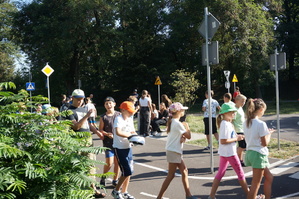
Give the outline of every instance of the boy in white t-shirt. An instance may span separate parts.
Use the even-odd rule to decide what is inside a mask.
[[[126,101],[120,105],[121,115],[117,116],[114,121],[113,132],[114,135],[113,140],[113,147],[115,150],[115,154],[119,163],[122,174],[120,178],[118,183],[115,188],[112,192],[112,196],[117,199],[124,199],[122,198],[130,199],[134,199],[134,197],[130,195],[127,191],[130,179],[133,172],[133,158],[131,144],[127,138],[132,135],[137,134],[135,131],[133,120],[131,116],[135,113],[135,110],[132,102]]]

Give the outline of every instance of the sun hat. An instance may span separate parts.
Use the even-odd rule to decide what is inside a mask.
[[[83,90],[79,89],[75,89],[72,93],[72,97],[77,98],[85,98],[85,94]]]
[[[125,102],[122,102],[119,108],[125,110],[126,110],[131,113],[135,113],[134,104],[132,102],[128,101],[123,101]]]
[[[104,101],[105,102],[110,101],[115,103],[115,101],[112,97],[108,96],[110,97],[106,97]]]
[[[218,114],[223,114],[229,112],[236,112],[237,110],[237,109],[234,104],[230,103],[224,103],[221,107],[220,113]]]
[[[175,112],[183,110],[187,110],[189,108],[185,106],[184,106],[180,103],[178,102],[176,102],[174,103],[169,106],[169,110],[172,112]]]

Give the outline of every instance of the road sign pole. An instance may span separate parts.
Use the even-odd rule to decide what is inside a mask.
[[[278,80],[279,82],[278,75],[278,69],[277,54],[278,56],[277,47],[275,50],[275,57],[274,55],[275,59],[274,58],[275,62],[275,68],[276,84],[276,103],[277,119],[277,125],[278,141],[278,150],[280,150],[280,120],[279,103],[279,85]]]
[[[211,80],[210,69],[209,52],[209,48],[208,29],[208,18],[209,14],[208,9],[206,6],[204,10],[205,12],[205,29],[206,51],[207,69],[207,79],[208,91],[208,95],[209,119],[209,131],[210,149],[210,159],[211,173],[214,173],[214,169],[213,148],[212,129],[212,117],[211,102],[212,98],[211,93]]]
[[[49,80],[49,76],[47,76],[47,81],[48,95],[48,99],[50,105],[50,91]]]
[[[159,107],[158,110],[160,110],[160,90],[160,85],[158,85],[158,105],[157,106]]]

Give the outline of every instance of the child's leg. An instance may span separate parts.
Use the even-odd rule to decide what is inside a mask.
[[[121,176],[119,179],[119,181],[115,188],[116,191],[120,191],[121,187],[123,192],[124,187],[122,186],[126,186],[126,190],[128,186],[128,182],[126,181],[129,177],[130,180],[130,176]],[[127,183],[126,185],[124,184]]]
[[[255,199],[257,195],[260,185],[264,172],[264,169],[253,168],[253,174],[250,190],[247,196],[247,199]]]
[[[104,166],[103,173],[107,173],[111,168],[113,164],[113,161],[114,157],[112,156],[113,157],[108,157],[104,160],[107,160],[105,161],[106,163]]]
[[[237,155],[229,157],[228,156],[228,160],[229,162],[233,168],[238,177],[239,182],[246,195],[248,194],[249,190],[245,177],[243,169],[241,164]]]
[[[226,171],[228,165],[228,161],[227,161],[226,157],[224,157],[220,156],[219,164],[219,168],[217,173],[213,181],[212,188],[210,192],[210,197],[213,198],[215,197],[217,190],[219,186],[220,182]]]
[[[113,176],[113,180],[117,180],[120,172],[120,170],[118,162],[116,156],[114,156],[114,171],[115,175]]]
[[[214,133],[214,136],[217,141],[219,141],[219,134],[218,133]]]
[[[212,147],[211,146],[210,143],[210,139],[209,135],[206,135],[207,143],[208,141],[208,146]]]
[[[175,172],[178,165],[177,163],[169,163],[168,169],[168,173],[166,178],[163,183],[158,196],[157,195],[157,199],[161,199],[163,196],[165,192],[172,180],[175,176]]]
[[[123,193],[127,193],[127,191],[129,184],[130,180],[130,176],[126,176],[122,184],[122,188],[121,192]]]
[[[273,176],[269,169],[267,168],[265,168],[264,171],[264,178],[265,176],[264,183],[264,189],[265,199],[270,199],[271,197],[272,188]]]
[[[191,191],[190,193],[190,188],[188,178],[188,170],[183,160],[182,161],[178,166],[179,169],[182,175],[182,180],[186,195],[186,197],[188,197],[192,196]]]

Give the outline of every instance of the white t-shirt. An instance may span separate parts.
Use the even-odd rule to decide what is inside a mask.
[[[88,111],[92,109],[96,110],[96,109],[93,103],[87,103],[86,106]],[[95,111],[89,116],[91,117],[95,117]]]
[[[218,153],[220,156],[227,157],[233,156],[237,154],[236,147],[236,142],[234,142],[226,144],[221,144],[221,139],[227,139],[234,138],[237,136],[232,123],[225,120],[222,120],[221,124],[220,124],[219,143]]]
[[[183,135],[186,131],[185,127],[183,125],[179,120],[180,119],[172,119],[170,132],[168,134],[166,145],[165,149],[169,151],[171,151],[176,152],[181,154],[183,153],[182,149],[183,147],[183,143],[179,142],[181,141],[182,133]]]
[[[158,110],[154,110],[153,112],[155,116],[154,118],[158,118],[159,116]]]
[[[215,118],[216,118],[216,110],[219,105],[219,103],[214,99],[211,100],[211,101],[212,117]],[[205,99],[203,102],[203,103],[202,107],[206,107],[206,111],[204,112],[204,116],[205,118],[209,117],[209,108],[208,99]]]
[[[120,115],[116,117],[114,121],[113,130],[114,137],[113,138],[113,147],[115,148],[122,149],[126,149],[131,148],[131,145],[128,139],[124,137],[118,136],[116,133],[116,127],[120,128],[122,132],[131,132],[135,131],[134,124],[132,118],[130,117],[125,120],[123,119],[122,115]]]
[[[140,98],[139,101],[139,105],[142,107],[148,107],[148,102],[152,101],[149,99],[151,98],[145,97],[144,99]]]
[[[252,125],[248,128],[246,124],[246,120],[243,124],[243,128],[246,141],[247,145],[247,150],[251,150],[256,151],[264,155],[268,155],[269,153],[268,148],[261,145],[261,137],[268,135],[270,133],[266,124],[266,123],[256,118],[252,120]]]

